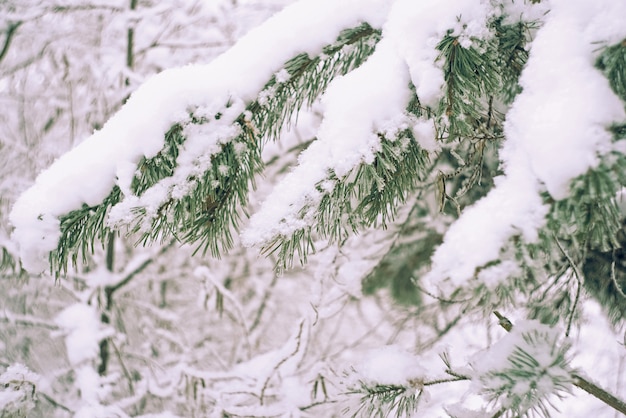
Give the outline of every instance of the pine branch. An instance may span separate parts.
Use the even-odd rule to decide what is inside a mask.
[[[373,385],[369,385],[364,382],[360,382],[360,388],[353,392],[349,392],[349,394],[362,394],[361,403],[358,409],[350,416],[354,418],[358,416],[369,417],[387,417],[393,412],[397,418],[406,417],[411,417],[417,409],[423,392],[423,388],[412,388],[402,385],[386,385],[379,384]]]
[[[119,187],[115,186],[110,194],[103,200],[102,204],[90,207],[85,205],[79,210],[75,210],[60,218],[61,235],[56,249],[50,253],[49,257],[51,272],[58,276],[67,273],[68,262],[71,261],[72,265],[78,265],[79,256],[82,264],[86,264],[88,255],[94,253],[94,244],[97,239],[103,244],[111,231],[105,222],[108,209],[120,201],[121,195]]]
[[[606,76],[614,92],[620,97],[622,101],[626,102],[626,39],[617,44],[606,48],[597,60],[596,65]]]
[[[358,67],[372,54],[377,43],[380,39],[380,30],[374,29],[366,22],[357,27],[344,30],[339,36],[336,42],[323,48],[321,55],[310,57],[306,54],[299,55],[286,62],[282,71],[273,76],[266,84],[256,101],[248,105],[248,111],[252,113],[251,123],[259,130],[261,136],[276,140],[284,127],[303,106],[310,106],[338,75],[343,75]]]
[[[445,86],[444,98],[437,110],[437,115],[448,122],[441,122],[440,132],[447,130],[448,134],[446,140],[450,142],[454,140],[474,136],[479,121],[490,119],[485,106],[486,102],[485,98],[498,93],[501,88],[499,77],[499,70],[495,65],[494,54],[489,53],[497,49],[484,48],[485,52],[479,52],[475,46],[464,47],[457,37],[448,35],[443,38],[436,48],[441,52],[438,58],[443,63]]]
[[[396,418],[411,417],[418,411],[419,403],[423,395],[425,387],[470,380],[469,376],[455,375],[450,378],[445,378],[428,380],[414,379],[409,380],[406,385],[398,384],[372,384],[361,381],[358,389],[347,394],[363,394],[359,408],[350,416],[354,418],[358,416],[369,417],[385,417],[390,416],[392,412]]]
[[[572,380],[572,384],[590,394],[615,410],[626,415],[626,402],[618,398],[594,383],[585,378],[578,371],[571,371],[569,374]],[[510,320],[498,313],[494,312],[500,321],[500,325],[508,332],[512,329],[513,326]],[[503,320],[505,324],[509,324],[510,326],[503,325]]]
[[[340,178],[331,170],[326,178],[317,184],[316,189],[321,195],[320,199],[312,204],[300,208],[298,218],[310,220],[305,228],[298,229],[289,236],[277,235],[262,247],[262,252],[266,254],[277,253],[277,269],[281,271],[292,266],[294,255],[298,254],[301,263],[306,263],[307,256],[313,249],[313,234],[334,242],[340,241],[361,228],[378,225],[384,228],[395,216],[398,207],[403,204],[422,178],[428,160],[427,153],[420,148],[410,130],[403,130],[394,138],[388,138],[380,134],[381,146],[372,163],[363,162],[348,173]]]

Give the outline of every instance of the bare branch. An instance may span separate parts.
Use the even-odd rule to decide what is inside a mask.
[[[57,408],[61,409],[73,415],[75,411],[72,410],[66,406],[58,402],[45,393],[38,391],[36,395],[40,396],[53,406]]]
[[[595,397],[622,414],[626,415],[626,402],[623,401],[602,388],[586,379],[577,373],[572,373],[573,383],[574,385]]]
[[[22,20],[15,23],[11,23],[7,29],[3,46],[0,52],[0,63],[6,55],[9,49],[12,40],[14,36],[16,31],[22,23]]]
[[[0,322],[5,323],[14,324],[23,326],[38,327],[47,329],[52,330],[58,330],[59,328],[56,324],[31,316],[15,314],[5,309],[3,313],[0,316]]]
[[[264,396],[270,381],[273,376],[283,364],[284,364],[291,358],[296,356],[300,350],[300,346],[302,341],[302,334],[304,326],[304,320],[300,322],[299,329],[298,333],[296,337],[296,346],[294,351],[280,361],[273,369],[265,381],[259,396],[260,402],[263,405]]]

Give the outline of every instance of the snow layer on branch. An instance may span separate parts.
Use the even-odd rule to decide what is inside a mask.
[[[427,371],[420,365],[422,359],[410,353],[395,345],[388,345],[367,352],[362,360],[356,367],[360,378],[369,383],[396,385],[406,384],[412,380],[424,380],[427,375]]]
[[[493,13],[488,1],[480,0],[428,0],[424,1],[406,0],[398,0],[392,9],[388,20],[385,26],[385,35],[393,38],[397,48],[409,66],[411,79],[421,103],[427,106],[436,107],[441,96],[444,82],[443,73],[436,61],[440,51],[436,50],[437,45],[447,33],[460,38],[463,46],[468,47],[471,43],[471,38],[484,38],[489,35],[486,26],[486,21]]]
[[[25,192],[16,203],[10,217],[15,229],[13,237],[19,244],[23,267],[36,273],[47,268],[47,254],[56,247],[59,237],[59,217],[85,205],[97,205],[107,196],[116,182],[126,193],[134,171],[130,170],[143,156],[152,157],[163,147],[165,134],[172,125],[187,118],[189,111],[204,106],[222,106],[233,96],[245,102],[254,99],[265,83],[289,59],[299,53],[318,54],[324,46],[333,42],[342,29],[355,26],[364,21],[380,28],[389,6],[387,0],[303,0],[287,8],[247,35],[232,48],[208,65],[189,66],[165,71],[150,79],[137,90],[123,107],[103,128],[58,160],[47,170],[39,175],[34,186]]]
[[[340,179],[361,163],[372,163],[381,143],[376,132],[394,130],[404,122],[404,110],[410,99],[409,78],[406,66],[390,40],[384,39],[379,42],[374,53],[361,67],[332,82],[322,100],[325,109],[324,118],[318,133],[318,138],[299,158],[298,164],[292,172],[281,181],[267,198],[259,211],[252,216],[249,227],[242,234],[243,242],[248,245],[262,245],[277,235],[288,236],[299,229],[307,227],[312,219],[312,213],[302,218],[299,213],[302,208],[315,208],[323,194],[316,189],[316,185],[324,180],[331,169]],[[332,190],[333,184],[329,184],[327,189]]]
[[[520,80],[523,91],[514,102],[505,122],[505,141],[500,153],[505,176],[496,180],[496,186],[487,196],[465,211],[459,220],[451,226],[433,258],[433,268],[426,278],[427,282],[443,287],[442,279],[450,278],[450,285],[445,291],[454,289],[474,274],[477,268],[499,258],[500,250],[512,236],[519,235],[529,242],[536,240],[538,228],[542,228],[547,211],[539,194],[546,189],[555,199],[567,198],[570,181],[598,164],[599,156],[610,150],[611,138],[605,127],[625,118],[624,106],[611,90],[607,80],[593,65],[599,42],[613,42],[626,36],[622,16],[626,15],[626,1],[614,2],[607,0],[593,3],[581,1],[557,0],[551,2],[552,8],[532,44],[529,60]]]
[[[506,136],[520,145],[513,151],[517,154],[526,154],[533,171],[555,200],[567,197],[570,180],[598,164],[598,154],[603,154],[610,149],[611,135],[604,129],[609,125],[624,118],[624,106],[611,90],[607,79],[593,66],[594,52],[599,46],[591,42],[605,41],[606,32],[598,34],[596,29],[605,21],[608,28],[615,23],[616,18],[603,14],[589,21],[587,14],[598,15],[597,10],[590,11],[575,1],[554,1],[552,10],[545,27],[541,29],[532,45],[531,57],[520,81],[523,92],[515,102],[507,117]],[[505,148],[502,157],[505,162],[514,158],[510,150]]]

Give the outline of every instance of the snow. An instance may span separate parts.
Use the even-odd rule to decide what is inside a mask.
[[[586,22],[584,13],[588,12],[573,6],[577,2],[566,2],[562,4],[556,1],[545,25],[539,30],[533,43],[529,62],[519,82],[524,91],[515,102],[507,115],[506,136],[520,145],[513,150],[514,154],[507,149],[503,150],[502,157],[507,162],[522,154],[526,154],[536,178],[545,185],[548,192],[557,200],[567,197],[569,181],[598,164],[597,155],[606,153],[610,148],[611,136],[605,129],[609,125],[624,119],[625,115],[622,103],[610,88],[608,81],[593,65],[593,51],[598,48],[585,37],[585,28],[596,21]]]
[[[337,3],[333,0],[305,0],[288,7],[245,36],[233,47],[208,65],[193,65],[167,70],[146,81],[131,97],[121,110],[98,131],[39,175],[34,185],[24,193],[14,205],[10,219],[15,228],[13,237],[19,244],[23,266],[30,271],[39,272],[47,269],[47,254],[56,247],[59,237],[59,217],[84,205],[98,205],[116,183],[128,194],[132,171],[128,164],[136,165],[142,156],[153,157],[163,146],[164,134],[173,124],[186,120],[189,111],[204,106],[222,106],[232,100],[249,101],[254,99],[265,83],[289,58],[300,53],[318,54],[325,45],[333,42],[342,29],[355,26],[364,21],[380,28],[387,13],[388,2],[383,0],[350,0]],[[153,204],[163,198],[167,188],[157,184],[154,193],[146,193],[147,198]],[[129,206],[142,203],[136,199],[115,214],[117,220],[127,220]],[[189,157],[181,155],[181,162]],[[211,145],[204,143],[205,151]],[[280,48],[268,47],[280,44]]]
[[[55,321],[62,329],[61,333],[65,335],[65,345],[68,359],[75,371],[76,385],[80,395],[80,406],[76,412],[75,417],[104,417],[111,416],[112,410],[100,404],[101,400],[105,397],[108,390],[105,386],[94,366],[99,357],[99,345],[100,341],[113,335],[114,331],[112,328],[104,327],[97,311],[93,306],[82,303],[76,303],[66,308],[57,315]]]
[[[590,300],[583,303],[582,327],[571,339],[576,343],[572,349],[573,354],[571,364],[572,368],[584,372],[584,376],[590,381],[598,384],[605,389],[623,399],[626,382],[626,362],[625,349],[626,341],[622,342],[619,334],[624,331],[623,326],[621,332],[615,330],[609,322],[598,303]],[[591,397],[580,390],[575,396],[585,397],[586,401],[582,412],[578,403],[565,402],[560,406],[563,416],[605,416],[606,407],[602,402]]]
[[[426,151],[432,153],[440,151],[441,147],[440,143],[437,142],[436,137],[436,132],[435,128],[434,121],[430,120],[416,120],[412,127],[412,130],[415,138],[420,147]]]
[[[65,337],[66,348],[69,360],[72,365],[78,365],[86,361],[92,360],[98,358],[99,348],[99,343],[102,339],[111,335],[111,331],[102,328],[98,312],[91,306],[81,303],[77,303],[66,308],[57,316],[55,322],[62,328],[66,330]]]
[[[541,22],[549,12],[551,6],[550,1],[544,1],[533,3],[526,1],[507,0],[502,2],[500,13],[505,16],[504,21],[505,24],[513,24],[521,21],[528,22]]]
[[[2,390],[0,393],[0,407],[4,411],[14,412],[12,411],[19,409],[19,403],[23,395],[18,391],[14,391]]]
[[[466,208],[459,219],[451,225],[445,235],[443,244],[439,246],[432,258],[432,269],[423,279],[423,283],[446,292],[451,291],[473,276],[477,268],[499,258],[501,249],[510,237],[519,234],[528,242],[537,240],[537,231],[544,223],[544,219],[549,207],[544,206],[539,193],[540,187],[527,168],[510,173],[508,177],[496,179],[496,187],[484,198],[471,207]],[[445,278],[450,280],[443,284]]]
[[[397,385],[407,384],[411,381],[423,381],[426,376],[426,371],[420,365],[420,358],[395,345],[387,345],[367,352],[356,368],[363,379],[369,383]]]
[[[501,263],[482,269],[477,275],[479,282],[488,288],[494,290],[496,286],[502,283],[509,278],[519,276],[523,273],[517,263],[512,260],[503,260]]]

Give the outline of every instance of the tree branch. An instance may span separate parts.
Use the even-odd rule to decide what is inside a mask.
[[[36,395],[40,396],[52,405],[53,407],[61,409],[73,415],[74,415],[75,411],[74,411],[62,404],[56,401],[48,395],[42,392],[38,391]]]
[[[4,44],[1,50],[0,51],[0,62],[3,60],[9,50],[10,44],[16,31],[23,22],[19,21],[15,23],[11,23],[7,29]]]
[[[160,256],[170,249],[176,241],[172,240],[171,242],[160,249],[157,253],[152,256],[148,258],[138,266],[127,274],[121,280],[114,284],[105,287],[105,292],[109,292],[112,294],[129,283],[134,277],[140,273],[151,264]]]
[[[0,315],[0,322],[25,326],[39,327],[51,330],[59,330],[58,326],[53,323],[42,320],[35,317],[21,315],[17,315],[5,309],[3,314]]]
[[[584,378],[580,374],[573,372],[571,375],[574,385],[600,400],[617,411],[618,411],[626,416],[626,403],[597,385]]]

